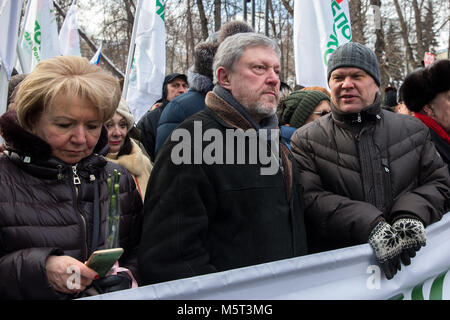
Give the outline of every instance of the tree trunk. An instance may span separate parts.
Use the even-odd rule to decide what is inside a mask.
[[[385,69],[386,68],[384,56],[385,48],[385,44],[383,26],[381,16],[380,17],[379,25],[375,22],[378,22],[375,15],[378,11],[374,11],[375,31],[376,36],[375,47],[374,51],[377,57],[379,63],[381,87],[385,87],[388,81],[387,77],[387,73]],[[381,0],[371,0],[370,3],[372,6],[376,6],[381,9]]]
[[[191,10],[191,0],[187,0],[187,9],[186,7],[187,15],[188,32],[189,36],[187,38],[188,43],[187,44],[189,54],[192,58],[194,55],[194,37],[193,26]],[[187,62],[189,62],[189,57],[187,57]]]
[[[213,30],[218,31],[221,27],[221,0],[214,0],[214,21],[215,29]]]
[[[349,4],[350,15],[352,19],[351,23],[352,31],[352,41],[360,43],[365,45],[366,41],[364,35],[364,30],[366,18],[363,15],[361,0],[351,0]]]
[[[408,30],[407,25],[403,16],[398,0],[393,0],[399,20],[401,29],[401,34],[406,50],[406,56],[408,64],[408,66],[414,68],[416,67],[416,60],[410,43],[408,37]],[[409,72],[409,68],[408,69],[407,67],[407,72]]]
[[[423,26],[424,28],[421,18],[421,14],[419,6],[417,0],[412,0],[412,5],[414,10],[414,14],[416,27],[417,50],[417,58],[420,62],[424,58],[424,54],[425,52],[423,44]]]
[[[202,39],[205,40],[207,39],[209,35],[208,32],[208,23],[205,12],[202,0],[197,0],[197,5],[199,13],[201,25],[202,35]]]

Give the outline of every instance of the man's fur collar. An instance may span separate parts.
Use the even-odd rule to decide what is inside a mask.
[[[212,92],[208,92],[206,96],[206,106],[217,114],[221,120],[227,124],[231,127],[236,128],[240,128],[246,130],[253,128],[251,124],[234,108],[231,106],[223,99],[216,94]]]

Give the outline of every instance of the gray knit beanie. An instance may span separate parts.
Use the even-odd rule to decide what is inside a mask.
[[[361,69],[368,73],[375,81],[378,86],[380,86],[380,73],[377,58],[373,51],[363,45],[359,43],[349,42],[345,44],[338,47],[330,57],[328,62],[327,75],[328,83],[332,72],[336,69],[342,67],[353,67]]]
[[[293,92],[282,102],[284,105],[284,110],[282,114],[281,121],[282,124],[290,124],[292,127],[299,128],[304,125],[306,120],[311,114],[317,106],[323,100],[330,101],[329,97],[324,93],[318,90],[299,90]]]

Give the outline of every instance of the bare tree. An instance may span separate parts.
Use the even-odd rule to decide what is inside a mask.
[[[197,7],[199,12],[201,28],[202,32],[202,36],[203,40],[206,40],[207,39],[209,35],[208,28],[208,22],[206,16],[205,11],[202,0],[197,0]]]
[[[214,0],[214,31],[218,31],[220,28],[222,23],[221,22],[221,4],[222,4],[221,0]]]

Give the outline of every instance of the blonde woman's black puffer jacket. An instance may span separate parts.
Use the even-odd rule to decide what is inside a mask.
[[[120,246],[126,250],[120,261],[120,265],[129,268],[138,279],[136,264],[136,252],[140,235],[142,201],[136,189],[133,179],[122,166],[106,161],[103,156],[96,154],[107,145],[107,137],[103,131],[102,136],[93,153],[78,163],[75,170],[81,182],[75,188],[73,167],[49,155],[50,146],[39,138],[24,130],[17,124],[14,112],[9,111],[0,118],[0,127],[9,151],[0,156],[0,299],[65,299],[73,297],[57,293],[50,287],[45,270],[45,262],[49,255],[69,255],[84,263],[94,249],[104,249],[105,225],[108,208],[108,196],[106,179],[116,168],[121,174],[119,193],[121,213],[119,230]],[[96,193],[98,197],[100,227],[96,248],[92,248],[93,242],[93,221]]]

